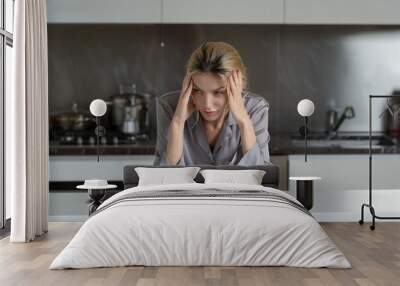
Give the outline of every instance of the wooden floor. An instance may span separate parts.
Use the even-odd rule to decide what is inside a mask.
[[[400,285],[400,222],[378,222],[375,232],[369,230],[368,224],[361,226],[356,223],[323,223],[323,227],[349,260],[354,268],[348,270],[338,269],[313,269],[282,267],[129,267],[76,270],[48,270],[49,265],[54,258],[59,253],[80,227],[80,223],[50,223],[49,233],[42,238],[31,243],[10,244],[8,237],[0,241],[0,286],[35,285],[66,285],[70,286],[81,285],[165,285],[169,286],[188,285],[299,285]]]

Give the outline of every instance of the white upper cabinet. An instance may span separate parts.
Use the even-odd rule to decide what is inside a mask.
[[[400,0],[248,0],[244,1],[235,0],[109,0],[47,0],[48,23],[150,23],[209,24],[213,23],[218,24],[400,24]]]
[[[248,0],[244,1],[220,0],[163,0],[163,21],[166,23],[221,23],[264,24],[283,24],[284,8],[284,0]]]
[[[161,23],[161,0],[47,0],[47,9],[48,23]]]
[[[288,24],[400,24],[400,0],[285,0],[285,23]]]

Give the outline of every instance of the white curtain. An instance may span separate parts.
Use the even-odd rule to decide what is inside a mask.
[[[15,5],[14,36],[14,55],[13,94],[6,98],[6,185],[11,191],[11,231],[10,242],[28,242],[48,231],[48,77],[46,0],[16,0]]]

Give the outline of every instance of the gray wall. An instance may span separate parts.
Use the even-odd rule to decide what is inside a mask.
[[[368,127],[368,97],[370,93],[380,94],[391,93],[395,89],[400,88],[400,27],[346,26],[292,26],[270,25],[77,25],[66,25],[48,24],[49,53],[49,112],[69,109],[73,101],[77,101],[82,108],[87,108],[91,100],[98,98],[108,99],[109,96],[118,92],[118,83],[136,82],[138,90],[157,95],[173,90],[179,89],[185,70],[185,64],[190,54],[197,46],[206,41],[227,41],[238,49],[248,69],[250,90],[265,97],[270,102],[270,121],[269,128],[272,133],[296,131],[301,122],[296,110],[297,102],[303,98],[311,98],[316,104],[317,110],[311,120],[312,130],[324,130],[326,110],[331,106],[342,108],[347,105],[354,105],[356,113],[356,118],[345,123],[342,129],[348,131],[365,131]],[[376,110],[377,115],[383,107],[383,103],[378,103]],[[381,129],[379,121],[374,128]],[[160,43],[163,38],[165,46],[161,47]]]

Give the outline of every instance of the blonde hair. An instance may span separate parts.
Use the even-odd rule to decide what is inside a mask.
[[[247,70],[237,50],[230,44],[223,42],[206,42],[194,50],[189,59],[186,66],[186,72],[202,72],[206,73],[208,72],[221,77],[227,79],[230,74],[233,70],[238,69],[241,71],[243,80],[243,88],[247,88]]]

